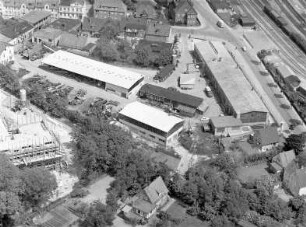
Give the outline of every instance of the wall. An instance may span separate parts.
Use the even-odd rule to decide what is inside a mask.
[[[0,64],[6,65],[8,63],[15,60],[14,57],[14,47],[12,46],[7,46],[5,50],[0,54]]]

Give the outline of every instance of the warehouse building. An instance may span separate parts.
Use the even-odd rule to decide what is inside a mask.
[[[142,75],[137,73],[122,69],[118,67],[84,57],[65,51],[60,50],[50,55],[49,55],[42,60],[42,63],[48,66],[67,71],[73,74],[77,77],[79,76],[84,77],[89,81],[94,83],[100,87],[106,90],[114,93],[123,97],[128,98],[130,94],[135,93],[136,87],[140,86],[144,79]]]
[[[207,78],[211,81],[213,87],[217,95],[222,108],[228,114],[240,119],[243,124],[265,124],[268,116],[268,111],[255,91],[244,75],[239,66],[228,51],[222,42],[216,41],[203,41],[195,44],[195,51],[199,59],[205,64],[202,69]]]
[[[159,102],[170,107],[172,109],[176,110],[179,114],[187,116],[194,116],[197,112],[201,114],[202,112],[200,108],[201,105],[203,101],[203,99],[198,97],[172,90],[157,86],[149,84],[145,84],[140,89],[138,94],[140,98],[144,98],[153,101]]]
[[[141,136],[152,141],[161,145],[167,146],[169,142],[170,142],[177,138],[179,133],[183,128],[184,120],[178,117],[170,115],[165,112],[154,107],[149,106],[138,102],[134,102],[125,106],[125,108],[119,112],[119,121],[134,131]]]

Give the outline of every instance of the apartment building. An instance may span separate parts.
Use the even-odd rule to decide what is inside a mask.
[[[121,20],[123,16],[124,17],[125,17],[127,12],[127,8],[125,4],[120,0],[96,0],[94,4],[94,17],[98,18],[102,18],[102,19],[106,18],[110,18],[116,20]]]

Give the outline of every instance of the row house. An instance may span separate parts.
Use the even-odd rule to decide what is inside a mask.
[[[120,20],[127,15],[127,8],[125,4],[120,0],[96,0],[93,7],[94,11],[94,17],[104,19],[106,18],[110,18],[114,20]]]
[[[14,17],[19,18],[32,11],[39,11],[43,10],[51,13],[51,17],[56,19],[57,18],[63,18],[82,19],[86,14],[86,4],[84,0],[0,0],[0,13],[2,17],[6,19]]]

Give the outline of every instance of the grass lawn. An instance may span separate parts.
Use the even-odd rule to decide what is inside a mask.
[[[244,182],[251,181],[255,179],[259,178],[263,175],[269,175],[269,174],[266,169],[268,167],[266,163],[263,163],[261,164],[248,167],[243,167],[239,168],[238,172],[238,176],[240,180]]]
[[[180,202],[174,202],[167,210],[167,212],[172,218],[177,219],[183,219],[183,221],[176,227],[208,227],[209,225],[209,223],[208,222],[204,222],[197,218],[189,215],[186,212],[186,208],[185,208],[178,203]]]

